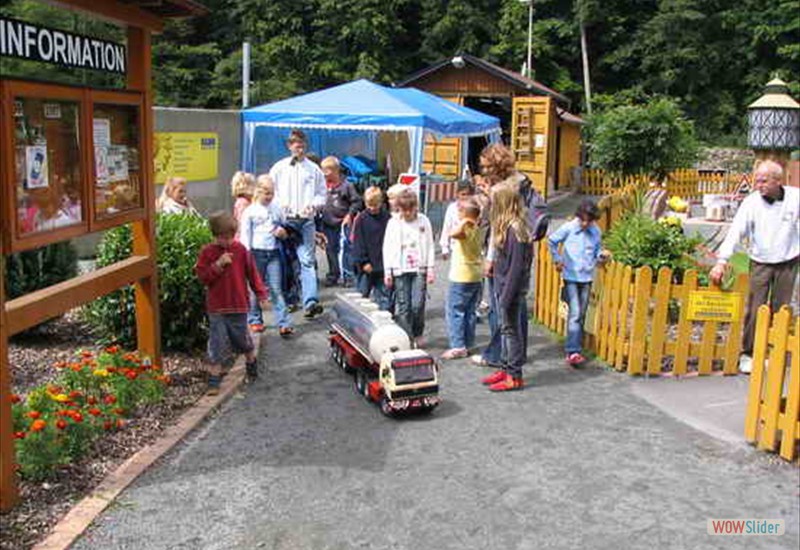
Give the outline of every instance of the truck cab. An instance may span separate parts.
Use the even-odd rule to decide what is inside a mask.
[[[439,404],[438,390],[439,382],[438,366],[432,357],[424,350],[415,349],[385,353],[380,364],[379,381],[382,395],[380,402],[382,411],[386,414],[416,409],[425,410],[431,410]]]

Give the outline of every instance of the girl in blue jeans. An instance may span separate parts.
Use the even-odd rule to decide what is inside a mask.
[[[253,253],[258,273],[268,288],[274,311],[279,333],[282,337],[287,337],[294,333],[291,317],[288,311],[282,291],[282,267],[278,239],[285,239],[288,233],[280,224],[284,223],[283,213],[279,207],[272,202],[274,195],[274,184],[269,176],[265,174],[258,177],[253,203],[244,210],[240,224],[240,238],[243,245]],[[258,303],[253,303],[248,314],[248,323],[252,332],[262,332],[264,328],[262,312]]]
[[[573,366],[579,366],[587,360],[582,354],[583,325],[588,303],[591,286],[597,264],[605,259],[601,251],[601,231],[596,223],[600,213],[598,208],[591,200],[584,200],[578,207],[574,219],[564,224],[548,237],[548,244],[556,269],[561,272],[564,282],[564,289],[569,307],[567,323],[567,335],[565,349],[567,363]]]

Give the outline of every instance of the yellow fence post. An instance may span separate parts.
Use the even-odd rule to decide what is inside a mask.
[[[800,437],[800,317],[795,318],[793,334],[788,337],[788,348],[791,354],[791,366],[787,385],[788,391],[785,407],[779,426],[782,432],[780,454],[785,460],[794,460],[796,454],[797,442]]]
[[[791,318],[791,314],[789,308],[782,308],[774,317],[773,327],[769,334],[774,338],[772,348],[768,355],[769,363],[765,364],[766,376],[764,411],[763,417],[764,421],[762,434],[759,438],[758,449],[774,451],[776,443],[776,436],[784,377],[787,340],[786,336]]]
[[[642,373],[646,348],[650,297],[652,285],[652,269],[647,265],[636,270],[634,289],[634,298],[632,318],[632,329],[630,343],[627,373],[637,375]]]
[[[651,337],[648,352],[648,366],[647,373],[653,375],[659,375],[661,372],[661,365],[664,352],[664,345],[666,337],[667,327],[667,318],[670,295],[670,288],[672,272],[668,267],[661,267],[659,271],[654,295],[655,303],[651,328]]]
[[[762,389],[765,373],[764,362],[767,356],[767,350],[769,343],[770,321],[770,307],[763,305],[758,308],[756,326],[754,337],[753,366],[750,376],[750,382],[748,396],[748,402],[745,423],[745,440],[752,443],[757,442],[762,420],[762,412],[764,404],[762,400]]]
[[[680,376],[686,374],[691,341],[691,336],[692,322],[688,320],[688,309],[689,293],[697,289],[697,272],[694,270],[687,270],[684,275],[682,289],[679,297],[680,303],[680,312],[677,330],[677,336],[675,344],[675,353],[673,361],[673,375]]]
[[[738,275],[734,284],[733,291],[739,294],[739,317],[735,322],[731,323],[725,347],[723,371],[724,375],[733,375],[738,374],[738,362],[741,351],[742,339],[742,332],[744,321],[744,317],[745,301],[749,286],[749,275],[743,273]]]

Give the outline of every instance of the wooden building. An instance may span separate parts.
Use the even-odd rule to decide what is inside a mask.
[[[16,10],[13,2],[4,4],[0,17],[0,189],[1,230],[0,273],[4,273],[6,255],[130,223],[133,228],[132,254],[127,259],[9,301],[5,298],[4,277],[0,277],[0,509],[10,508],[17,500],[7,344],[12,335],[125,286],[133,285],[136,296],[136,325],[139,350],[160,365],[160,343],[158,289],[155,263],[151,35],[162,30],[165,18],[204,14],[208,10],[193,0],[43,0]]]
[[[536,187],[546,196],[554,191],[569,186],[573,169],[581,166],[581,128],[583,120],[569,112],[569,100],[558,92],[532,79],[471,55],[461,54],[434,64],[413,74],[396,85],[411,86],[441,96],[457,103],[499,117],[503,130],[503,141],[514,151],[519,169],[530,177]],[[471,138],[468,143],[457,139],[444,139],[436,141],[431,138],[426,149],[424,167],[427,172],[455,178],[460,176],[466,163],[475,173],[479,152],[486,143],[480,138]]]

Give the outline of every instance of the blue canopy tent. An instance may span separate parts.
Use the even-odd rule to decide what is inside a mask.
[[[242,111],[243,137],[242,168],[248,172],[264,172],[273,162],[286,155],[284,142],[290,128],[303,128],[310,137],[310,150],[322,155],[364,154],[375,159],[377,152],[377,132],[401,132],[408,136],[411,172],[421,173],[425,134],[432,134],[435,138],[486,136],[489,141],[497,141],[500,137],[500,122],[497,118],[453,103],[433,95],[411,88],[390,88],[378,85],[366,80],[358,80],[349,83]]]

